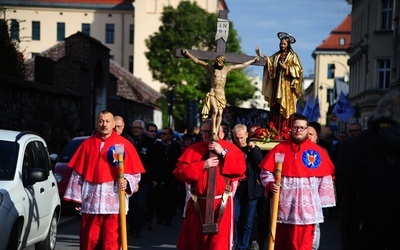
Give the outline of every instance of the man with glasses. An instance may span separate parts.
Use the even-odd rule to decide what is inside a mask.
[[[191,187],[191,198],[188,202],[186,207],[185,216],[182,226],[177,245],[177,249],[183,250],[190,249],[194,250],[213,249],[230,249],[232,245],[233,231],[233,224],[232,183],[243,176],[246,170],[246,164],[244,155],[239,148],[232,143],[225,140],[211,140],[212,136],[212,123],[209,118],[202,123],[201,130],[202,141],[191,145],[186,149],[178,160],[174,172],[174,176],[180,181],[189,183]],[[214,221],[218,226],[218,232],[214,232],[210,234],[202,230],[205,223],[205,213],[207,200],[214,204]],[[215,191],[214,203],[206,199],[208,187],[208,173],[210,168],[216,168]],[[210,152],[213,152],[216,156],[210,157]]]
[[[148,123],[146,126],[146,135],[147,137],[155,140],[157,135],[158,129],[157,125],[153,123]]]
[[[290,138],[282,142],[269,151],[263,160],[260,165],[261,171],[261,179],[264,186],[266,195],[269,197],[276,193],[280,189],[277,223],[276,228],[275,250],[312,249],[313,244],[314,230],[317,223],[323,223],[324,219],[322,208],[335,206],[335,196],[333,182],[334,167],[327,152],[321,147],[309,139],[308,122],[307,118],[302,115],[295,115],[290,134]],[[275,185],[275,170],[276,166],[275,157],[275,153],[284,153],[284,159],[282,164],[281,181],[281,186]]]
[[[145,130],[145,123],[141,120],[135,120],[132,124],[132,129],[134,144],[144,167],[146,172],[142,177],[139,190],[130,199],[130,206],[134,207],[128,215],[129,227],[129,233],[133,235],[133,238],[140,238],[141,228],[145,223],[145,221],[150,222],[144,218],[149,214],[148,208],[149,196],[151,191],[157,183],[156,180],[158,179],[157,174],[159,172],[155,163],[156,157],[155,147],[156,139],[146,135]],[[148,126],[148,130],[157,131],[157,127],[154,123],[154,126]],[[148,224],[145,228],[150,229],[152,224]],[[155,132],[150,134],[156,134]]]
[[[122,136],[132,143],[134,145],[133,138],[127,134],[124,130],[125,125],[124,120],[121,116],[114,116],[115,125],[114,129],[116,132],[118,134]]]
[[[354,122],[349,125],[348,133],[349,131],[349,137],[357,136],[361,134],[362,132],[362,125],[358,122]]]

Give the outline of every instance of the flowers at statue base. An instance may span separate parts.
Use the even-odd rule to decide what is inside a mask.
[[[250,128],[250,139],[252,139],[259,140],[263,142],[278,141],[284,140],[288,138],[289,138],[289,134],[290,130],[289,128],[286,128],[282,131],[278,131],[275,127],[273,122],[269,122],[269,123],[266,127],[262,127],[258,125],[255,125]]]

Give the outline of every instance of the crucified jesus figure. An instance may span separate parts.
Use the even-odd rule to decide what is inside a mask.
[[[182,49],[182,54],[190,59],[195,63],[200,65],[205,68],[210,72],[211,76],[211,89],[206,95],[203,106],[202,111],[202,116],[203,120],[208,118],[210,109],[212,109],[212,113],[211,117],[212,123],[212,136],[213,140],[218,140],[218,130],[222,121],[223,112],[226,106],[225,88],[227,75],[231,70],[242,69],[254,63],[259,61],[259,57],[257,56],[250,60],[246,62],[239,64],[230,65],[226,66],[225,63],[226,57],[223,55],[217,56],[214,60],[214,64],[209,64],[197,58],[191,54],[186,49]]]

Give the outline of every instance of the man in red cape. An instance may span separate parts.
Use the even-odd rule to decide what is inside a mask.
[[[80,242],[80,249],[86,249],[119,250],[121,246],[119,224],[119,189],[125,190],[126,196],[126,204],[128,204],[128,198],[132,193],[137,191],[140,178],[140,173],[144,173],[145,171],[138,155],[133,145],[127,139],[117,134],[114,130],[114,115],[108,111],[101,111],[98,116],[97,121],[98,128],[96,133],[82,143],[68,164],[73,170],[71,177],[64,196],[65,200],[74,202],[78,204],[81,215]],[[118,156],[115,149],[115,144],[124,144],[124,181],[119,184]]]
[[[335,206],[335,197],[333,180],[334,170],[334,166],[329,157],[328,153],[322,148],[308,138],[308,121],[306,117],[301,115],[295,115],[289,139],[282,142],[276,146],[268,153],[260,164],[261,172],[261,179],[268,197],[280,190],[275,245],[275,250],[312,250],[315,224],[324,222],[323,212],[322,208]],[[275,155],[277,153],[284,154],[284,159],[282,164],[281,183],[280,187],[276,185],[274,175],[276,166]]]
[[[212,135],[211,120],[205,120],[201,128],[201,132],[203,141],[193,144],[187,148],[179,159],[174,172],[174,176],[180,181],[188,183],[191,187],[192,197],[197,197],[197,203],[201,214],[202,222],[196,211],[196,206],[193,199],[190,199],[187,204],[185,216],[177,244],[177,249],[184,250],[213,250],[231,250],[233,235],[232,190],[230,187],[225,209],[220,216],[221,199],[228,184],[231,187],[233,182],[244,175],[246,168],[244,154],[232,143],[224,140],[210,141]],[[217,234],[203,234],[202,224],[204,223],[206,203],[208,173],[208,169],[213,167],[217,168],[216,175],[214,207],[215,220],[219,221]],[[214,151],[219,157],[208,157],[209,151]]]

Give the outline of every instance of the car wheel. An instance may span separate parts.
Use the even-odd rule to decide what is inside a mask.
[[[7,250],[11,250],[20,249],[20,243],[22,228],[22,221],[16,221],[12,229],[7,247]]]
[[[56,213],[54,213],[52,218],[51,221],[48,234],[44,241],[35,245],[35,250],[53,250],[55,249],[57,234],[57,228],[58,222],[57,217],[58,217]]]

